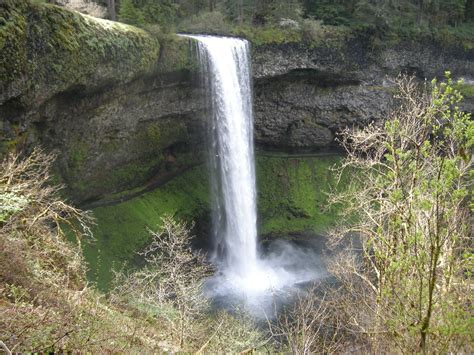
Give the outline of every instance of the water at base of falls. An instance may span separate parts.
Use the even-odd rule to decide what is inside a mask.
[[[255,298],[272,290],[281,289],[288,285],[309,280],[311,276],[306,271],[297,275],[284,266],[281,259],[277,265],[269,259],[259,259],[257,252],[257,223],[255,169],[253,135],[252,90],[249,45],[246,40],[236,38],[195,35],[182,35],[197,40],[197,46],[203,83],[206,89],[211,113],[209,125],[209,160],[213,201],[214,261],[219,267],[219,272],[207,284],[215,295],[240,295],[247,299]],[[302,256],[286,255],[287,259]]]

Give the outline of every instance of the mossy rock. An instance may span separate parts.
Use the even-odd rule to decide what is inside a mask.
[[[36,3],[25,0],[6,0],[0,4],[0,88],[2,93],[0,103],[12,98],[43,100],[67,89],[82,87],[90,89],[108,82],[129,81],[138,75],[155,70],[159,58],[160,46],[158,40],[143,30],[123,24],[88,16],[53,5]]]
[[[308,232],[316,234],[323,234],[334,225],[337,219],[339,208],[335,206],[330,206],[328,202],[328,195],[332,188],[344,188],[346,181],[346,177],[338,184],[335,178],[335,172],[331,170],[340,162],[342,156],[334,155],[316,157],[312,156],[295,156],[267,155],[258,157],[256,166],[258,192],[259,232],[262,235],[283,237],[290,233],[299,233]]]

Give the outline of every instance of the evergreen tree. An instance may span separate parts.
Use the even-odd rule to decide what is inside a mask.
[[[129,24],[137,26],[142,26],[145,24],[145,20],[143,14],[135,5],[132,0],[122,0],[120,9],[119,13],[119,17],[120,21]]]

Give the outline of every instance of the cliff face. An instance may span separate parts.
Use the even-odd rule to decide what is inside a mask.
[[[311,48],[296,44],[256,47],[253,54],[255,93],[255,112],[256,140],[262,147],[298,151],[312,151],[316,149],[325,149],[334,145],[334,136],[340,129],[348,126],[363,125],[386,116],[392,108],[393,80],[400,74],[414,75],[423,80],[443,76],[446,70],[450,70],[454,78],[459,77],[474,77],[474,51],[455,47],[445,47],[440,44],[403,42],[391,47],[373,48],[369,40],[361,34],[341,43]],[[472,98],[465,103],[466,110],[472,110]]]
[[[175,36],[157,37],[133,27],[91,18],[53,6],[32,4],[26,0],[6,0],[0,4],[0,109],[2,140],[0,147],[4,152],[13,147],[26,147],[39,144],[58,154],[57,175],[66,183],[69,195],[77,202],[96,200],[113,193],[166,180],[185,170],[201,160],[205,137],[204,100],[196,78],[197,68],[189,41]],[[376,48],[361,34],[335,44],[323,44],[313,47],[297,44],[267,45],[255,47],[252,54],[255,92],[254,99],[256,141],[259,148],[292,151],[311,151],[333,149],[335,134],[346,125],[362,125],[385,116],[390,110],[392,89],[390,79],[403,72],[430,79],[449,69],[456,76],[474,77],[474,51],[428,43],[400,43],[393,47]]]
[[[66,184],[69,196],[79,202],[100,198],[104,195],[145,184],[153,175],[157,179],[165,179],[177,173],[196,160],[196,147],[201,141],[198,115],[201,109],[198,91],[190,82],[189,74],[195,67],[188,42],[172,37],[159,39],[134,27],[81,15],[55,6],[34,4],[24,0],[0,3],[0,109],[2,140],[0,147],[5,152],[12,147],[23,148],[38,144],[57,154],[57,176]]]

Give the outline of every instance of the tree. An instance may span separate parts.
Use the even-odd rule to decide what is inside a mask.
[[[115,0],[108,0],[107,2],[107,6],[109,15],[109,19],[113,21],[116,21],[116,13],[115,4]]]
[[[143,14],[135,5],[132,0],[122,0],[119,13],[119,17],[120,21],[129,24],[137,26],[144,26],[145,22]]]
[[[144,304],[162,309],[171,308],[177,309],[178,315],[177,321],[172,313],[167,319],[178,335],[180,347],[182,347],[186,337],[186,329],[194,316],[203,310],[208,303],[202,293],[202,288],[205,278],[211,275],[212,269],[202,254],[194,253],[190,245],[191,238],[190,226],[182,222],[177,222],[170,216],[166,216],[161,219],[163,227],[157,232],[150,231],[152,239],[147,248],[139,254],[144,257],[147,266],[129,275],[119,273],[116,281],[118,285],[114,292],[120,299],[126,296]]]
[[[469,296],[472,292],[470,271],[473,266],[473,254],[469,251],[472,217],[469,207],[469,194],[472,189],[472,150],[474,142],[474,125],[469,115],[461,111],[458,105],[462,97],[447,73],[447,83],[432,82],[432,90],[420,89],[414,78],[399,80],[398,110],[384,122],[376,123],[362,130],[349,129],[343,132],[341,141],[348,154],[343,169],[357,170],[349,192],[335,196],[334,201],[346,205],[346,219],[356,222],[335,235],[339,238],[351,231],[359,236],[362,248],[360,258],[349,256],[344,258],[345,266],[336,273],[344,285],[351,277],[362,282],[371,294],[372,304],[365,299],[360,301],[360,309],[365,303],[363,314],[354,315],[353,328],[371,336],[380,348],[384,342],[397,345],[402,352],[457,351],[466,345],[470,330]],[[346,291],[354,289],[352,280]]]

